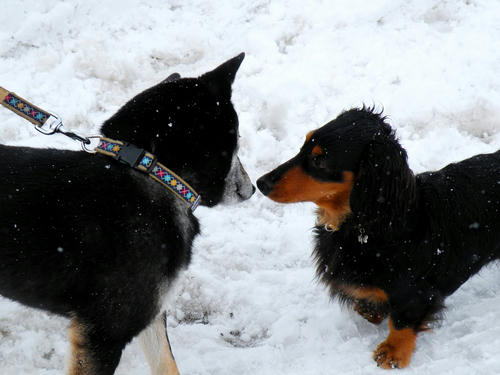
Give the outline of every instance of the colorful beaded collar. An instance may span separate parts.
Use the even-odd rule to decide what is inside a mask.
[[[132,144],[110,139],[109,138],[101,137],[98,145],[95,149],[96,152],[106,155],[111,156],[117,160],[147,174],[155,180],[167,188],[179,198],[183,201],[191,206],[191,210],[194,211],[198,205],[201,198],[192,187],[181,178],[169,169],[157,161],[156,156],[151,153]]]
[[[176,196],[189,205],[193,212],[200,202],[201,196],[188,184],[181,178],[169,169],[157,161],[156,156],[151,153],[132,144],[110,139],[103,137],[86,137],[70,131],[65,130],[59,117],[43,110],[12,92],[0,87],[0,104],[1,104],[15,113],[31,122],[35,125],[37,130],[44,134],[49,135],[56,133],[61,133],[73,139],[80,141],[84,150],[90,152],[96,152],[110,156],[123,163],[135,169],[145,173],[170,190]],[[90,138],[98,138],[99,143],[93,150],[88,147],[91,143]]]

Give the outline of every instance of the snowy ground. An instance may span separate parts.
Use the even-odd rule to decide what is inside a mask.
[[[294,154],[308,131],[335,117],[341,110],[367,103],[384,109],[409,154],[409,162],[416,172],[439,168],[450,162],[500,148],[500,3],[496,0],[311,0],[148,0],[44,0],[0,1],[0,85],[5,87],[62,116],[67,126],[86,134],[96,134],[99,124],[132,96],[176,71],[188,76],[199,75],[240,52],[248,53],[235,81],[233,101],[241,118],[241,158],[253,180]],[[280,206],[257,194],[242,206],[197,210],[204,232],[196,243],[193,264],[181,279],[169,305],[170,338],[182,374],[292,375],[323,374],[382,374],[371,358],[371,352],[387,334],[386,324],[376,327],[329,301],[324,288],[316,283],[311,258],[311,228],[314,221],[312,205]],[[500,274],[496,264],[478,274],[448,300],[446,318],[440,327],[420,336],[411,366],[403,372],[410,374],[500,374]],[[68,349],[66,338],[67,321],[0,299],[0,375],[61,375]],[[78,148],[61,136],[45,137],[33,131],[28,123],[0,108],[0,143]],[[149,369],[135,341],[124,352],[118,375],[148,374]]]

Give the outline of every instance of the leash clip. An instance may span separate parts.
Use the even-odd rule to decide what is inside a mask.
[[[41,125],[36,125],[35,128],[36,130],[45,135],[52,135],[56,133],[62,134],[72,139],[80,142],[83,150],[87,152],[94,152],[86,146],[91,145],[91,140],[87,137],[70,130],[66,130],[64,127],[61,119],[58,115],[50,114],[47,120]]]
[[[4,106],[18,115],[26,119],[35,125],[35,129],[39,132],[45,135],[52,135],[56,133],[60,133],[67,136],[72,139],[81,142],[82,148],[86,151],[88,151],[87,146],[91,144],[90,139],[75,132],[64,130],[62,121],[60,116],[53,114],[41,109],[14,93],[0,87],[0,104]]]
[[[62,121],[59,116],[57,116],[53,114],[51,114],[47,120],[41,125],[36,125],[35,128],[36,130],[45,135],[51,135],[57,132],[59,132],[61,127],[63,126]]]

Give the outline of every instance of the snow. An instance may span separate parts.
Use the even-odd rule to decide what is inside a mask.
[[[235,82],[233,101],[240,117],[241,159],[253,180],[295,154],[306,133],[336,116],[341,110],[365,104],[384,109],[409,154],[409,162],[415,172],[441,168],[449,162],[500,149],[500,3],[495,0],[373,0],[273,0],[154,0],[86,1],[36,0],[3,1],[0,10],[0,85],[63,117],[66,126],[83,134],[97,134],[99,124],[135,94],[176,72],[184,76],[197,76],[244,50],[247,54]],[[310,229],[315,221],[312,204],[278,205],[258,194],[239,206],[197,209],[204,234],[196,241],[192,265],[182,276],[168,303],[171,344],[182,374],[302,374],[381,374],[370,355],[387,334],[387,325],[374,326],[330,301],[324,288],[315,281]],[[473,278],[448,299],[444,321],[432,331],[421,335],[407,374],[500,374],[500,302],[498,265],[492,265]],[[68,351],[66,320],[0,298],[0,373],[4,375],[52,375],[62,373]],[[1,108],[0,143],[78,149],[79,145],[61,136],[44,137],[33,130],[29,124]],[[137,343],[133,342],[125,349],[117,375],[134,375],[150,373]]]

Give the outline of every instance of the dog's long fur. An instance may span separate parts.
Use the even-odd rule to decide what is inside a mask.
[[[105,155],[71,151],[14,147],[0,145],[0,160],[0,292],[3,296],[33,307],[42,309],[71,318],[70,337],[72,345],[69,375],[113,375],[125,344],[142,331],[151,344],[145,346],[159,353],[147,352],[154,375],[174,373],[161,307],[164,295],[180,270],[189,264],[193,239],[199,232],[199,224],[187,205],[153,179]],[[182,78],[177,74],[136,96],[103,124],[101,131],[104,136],[130,143],[154,153],[160,161],[188,182],[202,197],[202,205],[213,206],[224,200],[239,201],[250,198],[254,190],[236,155],[238,136],[238,118],[231,102],[231,85],[245,55],[241,54],[198,78]]]
[[[373,323],[379,323],[388,315],[390,331],[389,337],[375,351],[374,358],[379,366],[386,368],[404,367],[409,364],[417,335],[442,310],[444,300],[487,263],[500,257],[500,152],[480,155],[447,166],[439,171],[422,173],[415,176],[407,164],[407,154],[398,142],[393,131],[383,116],[368,108],[348,110],[322,127],[308,134],[305,143],[297,156],[259,179],[258,186],[263,193],[278,202],[314,201],[318,206],[318,224],[314,229],[316,244],[314,249],[318,278],[329,287],[331,294],[352,305],[358,313]]]

